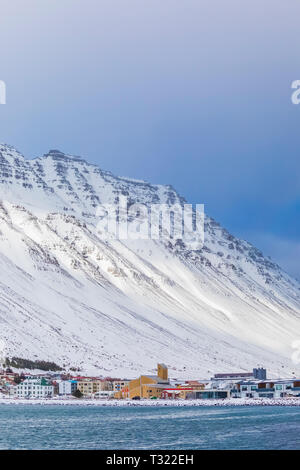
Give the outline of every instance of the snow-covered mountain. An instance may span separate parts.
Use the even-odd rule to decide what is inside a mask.
[[[300,338],[300,285],[248,242],[235,238],[210,217],[205,217],[205,246],[199,251],[189,251],[186,247],[157,240],[104,240],[96,229],[98,206],[105,203],[115,203],[120,195],[128,197],[129,202],[180,204],[184,201],[171,186],[152,185],[145,182],[116,177],[79,157],[70,156],[54,150],[40,158],[28,161],[12,147],[0,144],[0,337],[6,344],[5,354],[31,359],[50,360],[67,367],[79,367],[84,371],[107,375],[134,377],[141,372],[151,372],[159,360],[169,365],[173,377],[208,377],[214,372],[247,370],[259,365],[265,365],[272,375],[287,375],[297,370],[291,359],[293,341]]]

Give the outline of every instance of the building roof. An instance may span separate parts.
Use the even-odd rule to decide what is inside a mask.
[[[189,391],[193,391],[195,390],[191,387],[179,388],[174,387],[176,388],[165,388],[166,393],[167,392],[172,391],[177,391],[179,392],[188,390]]]
[[[243,377],[253,377],[253,373],[251,372],[249,373],[239,372],[237,373],[221,373],[215,374],[213,378],[216,379],[232,378]]]
[[[153,384],[144,384],[142,385],[148,387],[159,388],[166,389],[166,388],[168,384],[169,383],[163,384],[159,383],[155,383]]]
[[[210,381],[207,380],[203,382],[201,382],[197,380],[187,380],[183,383],[193,385],[204,385]]]
[[[141,376],[145,377],[155,380],[159,383],[164,383],[168,384],[169,382],[169,380],[162,379],[157,375],[143,375]]]
[[[242,385],[259,385],[257,384],[261,382],[259,381],[254,381],[251,380],[247,381],[241,381],[237,382],[237,384]]]
[[[296,382],[300,381],[300,379],[294,378],[287,378],[285,379],[268,379],[259,381],[259,383],[267,383],[282,384],[287,383]]]

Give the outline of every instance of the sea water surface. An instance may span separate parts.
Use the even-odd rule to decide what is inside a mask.
[[[0,449],[174,449],[300,449],[300,407],[280,406],[263,407],[259,406],[247,407],[242,406],[228,407],[150,407],[55,406],[51,405],[0,405]]]

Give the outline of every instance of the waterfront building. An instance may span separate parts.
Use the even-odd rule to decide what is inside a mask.
[[[14,395],[19,398],[49,398],[53,397],[54,393],[54,387],[46,378],[28,377],[22,382],[14,386]]]
[[[230,390],[194,390],[186,393],[186,399],[225,399],[229,398],[230,394]]]
[[[166,365],[162,364],[158,364],[157,369],[157,375],[142,375],[138,378],[130,381],[129,386],[129,398],[160,398],[162,393],[164,389],[170,387],[170,384],[168,378],[168,369]]]
[[[62,380],[58,385],[59,395],[70,395],[74,393],[77,389],[77,381],[75,380]]]
[[[273,379],[275,380],[255,381],[242,381],[238,383],[232,388],[231,393],[232,398],[274,398],[295,397],[300,396],[300,379]]]
[[[114,398],[114,392],[112,391],[97,391],[93,396],[93,398],[98,399],[107,399]]]
[[[96,393],[102,391],[112,391],[112,382],[107,380],[102,379],[84,378],[86,379],[81,379],[77,381],[77,389],[85,396],[92,396]]]
[[[195,389],[191,387],[177,387],[175,388],[166,388],[162,391],[161,396],[161,398],[166,399],[186,399],[189,393],[193,392]]]
[[[300,378],[298,379],[286,379],[276,380],[274,384],[274,397],[278,398],[283,397],[300,397]]]

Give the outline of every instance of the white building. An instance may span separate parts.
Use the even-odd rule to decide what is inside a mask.
[[[275,384],[274,385],[274,395],[276,398],[290,396],[300,396],[300,379],[285,379],[287,380],[281,379],[283,380],[276,380]]]
[[[258,382],[252,381],[243,381],[233,387],[231,392],[231,396],[237,398],[235,397],[244,398],[257,398],[258,396]]]
[[[97,391],[93,396],[93,398],[98,399],[106,399],[113,398],[114,396],[114,392],[112,391]]]
[[[237,398],[280,398],[287,397],[300,396],[300,379],[274,379],[276,380],[256,381],[242,381],[238,383],[232,388],[231,392],[231,396]]]
[[[52,385],[44,378],[29,377],[19,384],[14,387],[14,395],[19,398],[49,398],[53,397],[54,393],[54,386]]]
[[[70,395],[76,391],[77,389],[77,381],[73,380],[64,380],[59,383],[59,395]]]

